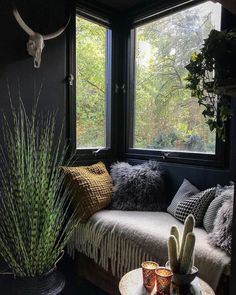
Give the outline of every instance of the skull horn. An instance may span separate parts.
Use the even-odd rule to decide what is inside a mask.
[[[55,38],[62,34],[66,29],[69,23],[71,18],[69,18],[69,19],[65,26],[61,28],[55,32],[50,34],[44,35],[43,34],[43,39],[46,40],[54,39]]]
[[[16,7],[15,6],[14,4],[13,6],[13,15],[14,15],[16,20],[20,26],[27,34],[31,36],[35,34],[35,33],[24,21],[21,17]]]

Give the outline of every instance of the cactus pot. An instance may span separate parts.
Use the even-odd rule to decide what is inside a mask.
[[[181,274],[173,273],[172,282],[177,285],[187,285],[191,283],[196,277],[198,273],[198,269],[197,268],[193,266],[191,272],[192,273],[186,274]]]
[[[172,281],[174,284],[179,285],[189,285],[196,277],[198,273],[198,268],[194,266],[193,266],[191,270],[191,273],[186,274],[182,274],[176,273],[173,272]],[[170,268],[169,261],[166,263],[166,267]]]

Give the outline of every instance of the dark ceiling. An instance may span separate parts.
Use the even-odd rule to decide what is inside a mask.
[[[125,9],[129,9],[133,7],[142,3],[148,2],[148,0],[97,0],[97,2],[99,2],[115,9],[123,10]]]

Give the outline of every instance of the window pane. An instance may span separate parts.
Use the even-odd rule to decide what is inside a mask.
[[[221,5],[208,2],[184,10],[139,27],[136,30],[136,50],[135,103],[135,121],[134,140],[133,147],[138,148],[165,150],[174,150],[189,151],[207,153],[215,153],[215,145],[216,137],[215,132],[210,132],[201,113],[203,109],[198,104],[196,98],[192,97],[189,90],[185,89],[187,72],[185,67],[189,62],[191,53],[201,48],[204,40],[208,35],[211,29],[220,29],[221,13]]]
[[[97,24],[77,16],[76,21],[76,128],[77,148],[82,148],[105,147],[106,145],[105,123],[106,94],[106,43],[107,29]]]

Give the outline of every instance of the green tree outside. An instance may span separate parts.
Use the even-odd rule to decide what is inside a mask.
[[[77,16],[76,21],[76,128],[77,146],[78,148],[99,147],[105,146],[105,104],[106,78],[106,37],[107,29],[90,21],[86,20],[81,17]]]
[[[204,40],[213,28],[219,29],[220,21],[220,5],[209,1],[141,26],[136,29],[136,64],[135,89],[135,110],[134,147],[141,148],[194,151],[211,153],[215,153],[215,133],[210,131],[205,123],[201,107],[197,104],[197,99],[191,96],[189,90],[185,88],[187,72],[185,67],[189,62],[191,54],[202,46]],[[82,148],[105,146],[105,129],[106,65],[106,44],[107,28],[77,16],[76,21],[76,108],[77,147]]]
[[[213,153],[215,152],[215,133],[209,131],[208,127],[205,122],[196,98],[190,96],[190,91],[185,88],[186,82],[187,71],[184,66],[189,63],[190,57],[192,52],[198,50],[202,45],[204,40],[208,35],[211,29],[215,28],[220,23],[220,8],[216,4],[209,2],[182,11],[160,19],[137,28],[136,31],[136,50],[135,119],[134,147],[139,148],[165,149],[172,150],[184,150]],[[219,20],[215,21],[217,15]]]

